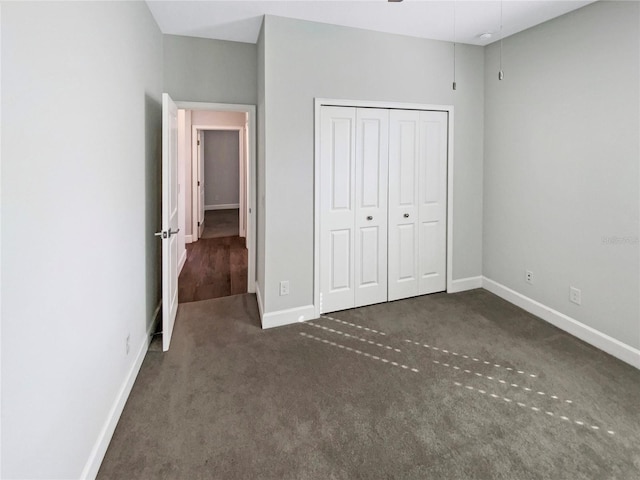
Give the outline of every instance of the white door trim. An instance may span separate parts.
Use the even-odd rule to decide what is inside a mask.
[[[244,183],[242,178],[244,173],[243,162],[244,156],[241,145],[243,136],[244,126],[218,126],[214,124],[201,125],[192,125],[192,146],[196,144],[198,131],[238,131],[240,145],[239,156],[239,172],[240,184]],[[198,220],[200,217],[199,206],[199,197],[193,194],[198,187],[197,183],[199,164],[198,153],[197,149],[192,148],[192,213],[192,226],[192,232],[198,232]],[[239,203],[237,207],[242,212],[243,208],[246,208],[242,200],[242,196],[244,188],[239,188]],[[205,211],[215,209],[205,204],[203,207]],[[239,221],[243,220],[241,212]],[[229,206],[225,208],[235,208]],[[200,237],[199,233],[196,239]],[[202,180],[204,183],[204,176]]]
[[[191,217],[192,221],[192,238],[195,243],[201,236],[199,221],[202,216],[200,210],[200,195],[198,185],[198,179],[201,178],[200,165],[200,155],[203,150],[203,146],[198,143],[200,140],[200,132],[196,129],[192,129],[191,136],[191,181],[192,185],[191,190],[192,208],[192,213]]]
[[[247,188],[248,206],[248,216],[246,236],[246,243],[248,251],[248,262],[247,289],[249,293],[255,293],[256,257],[256,188],[257,184],[256,179],[256,106],[243,104],[231,104],[200,102],[180,101],[175,101],[178,109],[206,111],[242,112],[247,114],[248,120],[248,154],[247,158],[248,170]],[[225,129],[222,125],[212,129],[218,130]],[[192,200],[194,196],[192,193]]]
[[[339,99],[315,98],[314,103],[314,287],[313,300],[316,318],[320,316],[321,309],[320,282],[320,195],[319,183],[320,177],[320,111],[322,106],[335,106],[388,109],[439,111],[448,112],[447,176],[447,247],[446,252],[447,260],[446,275],[448,292],[453,290],[453,281],[452,277],[453,267],[452,257],[453,253],[453,183],[454,161],[454,107],[450,105],[443,105],[374,101]]]

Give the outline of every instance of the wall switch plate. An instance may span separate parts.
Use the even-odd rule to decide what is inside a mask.
[[[280,284],[280,296],[288,295],[289,293],[289,281],[281,281]]]
[[[532,284],[533,284],[533,275],[532,271],[528,271],[528,269],[525,273],[525,279],[527,283]]]
[[[578,305],[582,304],[581,303],[581,290],[574,287],[570,287],[570,291],[569,296],[570,301]]]

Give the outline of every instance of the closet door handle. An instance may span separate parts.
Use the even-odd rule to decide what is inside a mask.
[[[373,216],[367,216],[366,219],[367,220],[369,221],[373,220]]]
[[[402,216],[405,218],[409,218],[410,215],[407,213],[406,213]]]

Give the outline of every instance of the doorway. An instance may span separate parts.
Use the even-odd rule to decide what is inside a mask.
[[[181,224],[184,228],[184,254],[179,264],[178,293],[179,303],[204,300],[255,291],[255,106],[220,104],[205,104],[193,102],[176,102],[179,109],[178,139],[181,177],[179,195],[181,202]]]

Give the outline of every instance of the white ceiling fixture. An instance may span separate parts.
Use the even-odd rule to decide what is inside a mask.
[[[225,1],[147,0],[150,10],[163,33],[250,43],[256,43],[263,15],[273,15],[416,37],[454,42],[451,24],[453,12],[453,1],[417,0],[405,0],[401,2],[390,2],[386,0],[295,0],[291,1],[245,0]],[[506,37],[586,5],[595,0],[504,0],[504,28],[501,37]],[[459,0],[456,7],[456,42],[477,45],[486,45],[494,41],[482,35],[487,32],[497,32],[499,28],[500,1],[476,0]]]
[[[500,25],[499,29],[500,35],[500,46],[499,44],[500,54],[499,52],[500,59],[498,77],[500,81],[504,79],[504,75],[502,67],[503,53],[503,40],[504,36],[503,31],[503,0],[500,0]]]
[[[456,48],[457,38],[456,31],[457,9],[457,0],[452,0],[454,1],[453,24],[453,76],[452,89],[455,90],[457,89],[456,76]]]

